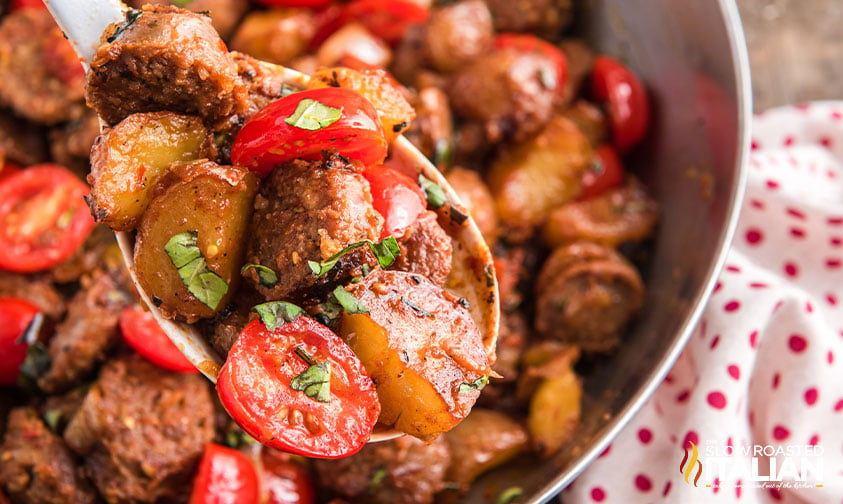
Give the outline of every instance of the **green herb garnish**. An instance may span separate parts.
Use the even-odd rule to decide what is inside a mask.
[[[330,361],[326,361],[322,363],[316,363],[315,360],[299,346],[295,351],[309,366],[306,370],[292,379],[290,385],[293,390],[302,391],[309,397],[319,402],[330,403]]]
[[[126,20],[118,26],[114,33],[107,38],[107,43],[113,43],[121,33],[127,29],[144,13],[140,10],[135,9],[131,9],[126,12]]]
[[[400,301],[407,306],[415,312],[416,316],[421,317],[429,318],[431,319],[435,319],[435,316],[431,313],[427,311],[410,301],[406,297],[402,296]]]
[[[501,492],[496,500],[496,504],[510,504],[517,498],[523,495],[523,489],[517,486],[513,486],[506,489]]]
[[[175,235],[166,243],[164,248],[172,263],[177,269],[180,277],[189,292],[210,309],[215,310],[228,290],[228,284],[216,273],[208,269],[205,259],[197,244],[198,232],[193,230],[183,232]]]
[[[261,286],[269,288],[273,287],[278,281],[278,277],[274,270],[265,266],[258,264],[248,264],[241,268],[241,275],[246,273],[247,270],[251,268],[255,270],[258,276],[258,279]]]
[[[262,323],[266,326],[269,331],[274,331],[287,323],[292,322],[305,313],[303,309],[292,303],[281,301],[273,301],[254,306],[252,310],[258,314]]]
[[[339,260],[350,252],[365,245],[368,245],[382,267],[387,268],[392,265],[395,260],[400,254],[400,249],[396,239],[392,236],[388,236],[378,243],[368,240],[359,241],[351,244],[332,256],[320,262],[314,261],[308,261],[309,267],[316,276],[322,276],[333,268]]]
[[[428,203],[432,208],[437,209],[441,207],[449,201],[443,189],[438,185],[419,173],[418,181],[419,185],[426,195]]]
[[[383,466],[378,466],[372,476],[369,483],[369,493],[373,494],[378,485],[384,480],[387,475],[387,469]]]
[[[339,120],[342,114],[342,109],[334,108],[315,100],[308,98],[304,98],[298,104],[293,114],[285,119],[285,123],[297,128],[314,131],[324,128]]]
[[[56,432],[60,421],[63,415],[62,411],[57,409],[53,409],[45,411],[43,419],[48,427],[49,427],[51,431]]]
[[[333,292],[333,296],[342,307],[346,314],[352,315],[353,314],[369,314],[370,312],[368,308],[358,299],[347,291],[342,286],[338,286]]]
[[[461,383],[458,389],[458,393],[462,394],[465,393],[469,393],[475,390],[481,390],[488,384],[489,378],[487,375],[484,375],[479,378],[473,382],[467,383]]]
[[[43,343],[36,341],[28,346],[26,355],[24,361],[19,368],[20,372],[18,382],[20,386],[29,390],[38,390],[37,380],[47,372],[51,366],[51,360],[47,348]]]

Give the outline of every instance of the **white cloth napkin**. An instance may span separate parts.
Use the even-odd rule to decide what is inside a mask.
[[[753,141],[746,196],[726,266],[698,326],[670,374],[612,445],[561,495],[564,503],[722,502],[769,503],[778,502],[843,503],[843,102],[823,102],[776,109],[754,116]],[[777,460],[771,481],[759,481],[770,474],[770,459]],[[697,446],[697,461],[694,457],[691,441]]]

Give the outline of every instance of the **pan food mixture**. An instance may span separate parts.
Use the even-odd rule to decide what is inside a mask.
[[[581,357],[616,351],[626,327],[642,307],[645,289],[633,260],[657,223],[658,207],[634,176],[624,171],[622,157],[644,139],[650,118],[644,85],[622,64],[565,35],[575,12],[569,1],[462,0],[458,2],[281,0],[193,0],[134,7],[123,22],[108,28],[86,76],[69,44],[38,0],[14,0],[0,3],[0,428],[0,502],[455,502],[481,474],[527,453],[548,458],[572,441],[579,421],[582,382],[574,368]],[[163,316],[195,327],[225,359],[215,386],[201,377],[142,307],[111,230],[134,236],[134,280]],[[402,134],[434,161],[460,199],[393,153]],[[494,266],[460,239],[473,221],[493,251]],[[394,430],[407,436],[366,446],[373,431]],[[491,500],[512,502],[520,491],[503,483]],[[464,278],[480,275],[488,296],[473,295]],[[500,299],[500,332],[495,318],[482,315]]]

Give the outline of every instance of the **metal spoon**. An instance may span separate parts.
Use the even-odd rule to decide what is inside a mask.
[[[474,220],[470,216],[463,226],[451,235],[454,242],[452,268],[447,285],[448,289],[469,300],[472,316],[481,331],[488,356],[493,357],[499,326],[499,296],[492,256]],[[127,7],[118,0],[46,0],[47,7],[73,46],[86,68],[100,45],[100,36],[110,24],[124,22]],[[117,232],[116,237],[126,265],[137,290],[158,323],[181,352],[214,384],[224,360],[216,353],[205,338],[192,326],[164,318],[137,281],[134,268],[134,237],[132,233]],[[393,144],[387,164],[414,168],[443,189],[451,204],[464,208],[456,193],[441,173],[405,137],[399,136]],[[310,80],[308,76],[287,68],[278,67],[292,86],[303,87]],[[376,430],[370,441],[375,442],[394,438],[402,434],[392,430],[381,431]]]

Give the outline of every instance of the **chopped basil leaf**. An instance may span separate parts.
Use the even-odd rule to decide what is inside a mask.
[[[225,445],[231,448],[238,448],[245,444],[257,444],[258,442],[244,431],[234,422],[229,422],[226,426],[226,431],[224,435],[223,442]]]
[[[54,432],[56,432],[60,421],[63,415],[62,411],[57,409],[47,410],[44,414],[44,420],[47,426]]]
[[[118,36],[130,26],[144,13],[140,10],[135,9],[131,9],[126,12],[126,20],[121,24],[117,28],[111,36],[107,37],[107,43],[112,43],[116,40]]]
[[[489,378],[486,374],[473,382],[469,383],[461,383],[458,389],[458,393],[462,394],[465,393],[469,393],[475,390],[481,390],[488,384]]]
[[[418,182],[422,190],[425,192],[429,205],[433,208],[437,209],[443,206],[448,200],[442,188],[423,175],[419,174]]]
[[[280,96],[278,97],[285,97],[298,91],[296,88],[288,84],[284,83],[281,87],[280,92]]]
[[[278,328],[283,326],[285,323],[292,322],[305,313],[303,309],[296,305],[288,302],[280,301],[274,301],[257,305],[252,308],[259,316],[262,323],[266,326],[269,331],[274,331]]]
[[[468,215],[456,206],[452,204],[449,209],[449,216],[451,221],[460,226],[468,219]]]
[[[317,276],[321,276],[331,270],[341,258],[350,252],[365,245],[368,245],[382,267],[386,268],[392,265],[396,258],[400,253],[400,249],[394,236],[388,236],[378,243],[368,240],[359,241],[351,244],[327,259],[320,262],[309,260],[308,264],[312,272]]]
[[[369,246],[376,257],[379,263],[383,268],[387,268],[393,264],[395,260],[401,253],[396,239],[392,236],[388,236],[378,243],[369,242]]]
[[[51,359],[45,345],[40,342],[36,342],[28,346],[24,361],[19,368],[20,372],[18,380],[19,385],[30,390],[38,390],[37,381],[51,366]]]
[[[171,0],[173,4],[174,4],[180,7],[184,7],[191,3],[194,0]]]
[[[153,295],[151,298],[152,303],[157,307],[160,307],[163,302],[163,300],[162,299],[158,297]]]
[[[370,494],[374,493],[378,485],[384,480],[388,473],[384,466],[378,466],[372,476],[370,480],[369,487],[369,492]]]
[[[278,277],[274,270],[265,266],[258,264],[246,264],[241,270],[241,275],[245,273],[249,268],[253,268],[257,273],[260,285],[269,288],[273,287],[278,281]]]
[[[342,115],[342,109],[334,108],[315,100],[308,98],[304,98],[298,104],[293,114],[285,119],[285,123],[297,128],[314,131],[324,128],[339,120]]]
[[[403,303],[415,312],[416,316],[420,317],[424,317],[432,319],[435,319],[435,316],[431,313],[427,311],[410,301],[406,297],[402,296],[401,299],[402,303]]]
[[[342,307],[346,314],[352,315],[353,314],[366,314],[370,313],[369,309],[358,299],[347,291],[342,286],[338,286],[333,292],[333,295]]]
[[[329,300],[318,305],[320,311],[314,315],[314,318],[323,325],[333,328],[338,317],[342,311],[342,307],[332,296]]]
[[[434,164],[437,166],[450,164],[452,157],[452,150],[450,140],[443,138],[441,138],[436,141],[433,157]]]
[[[523,489],[517,486],[513,486],[506,489],[501,492],[496,500],[496,504],[510,504],[517,498],[523,495]]]
[[[290,386],[293,390],[302,391],[309,397],[319,402],[330,403],[330,361],[326,361],[318,364],[300,347],[295,350],[297,354],[310,365],[306,370],[291,380]]]
[[[172,263],[177,269],[180,277],[189,292],[210,309],[215,310],[228,290],[228,284],[217,274],[209,270],[203,255],[197,244],[198,232],[194,231],[185,231],[170,238],[164,248]]]

